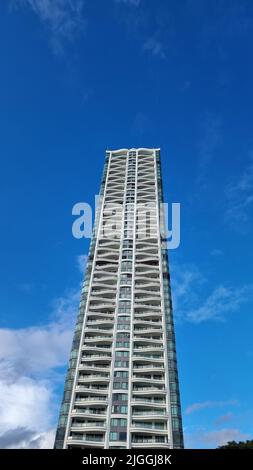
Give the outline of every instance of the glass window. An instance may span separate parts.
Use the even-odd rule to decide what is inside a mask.
[[[123,393],[114,393],[113,396],[113,403],[117,402],[118,401],[128,401],[128,395]]]
[[[129,351],[116,351],[115,355],[117,356],[115,357],[129,357]]]
[[[116,342],[116,348],[121,347],[125,348],[129,348],[129,342],[125,342],[127,341],[123,342]]]
[[[118,426],[123,427],[127,425],[127,420],[123,418],[112,418],[111,421],[111,426]]]
[[[110,432],[110,440],[113,441],[125,441],[126,439],[127,433],[125,432],[120,432],[118,433],[114,432]]]
[[[127,339],[129,339],[130,338],[130,334],[128,333],[117,333],[117,340],[122,338]]]
[[[124,330],[129,331],[130,329],[130,324],[120,323],[118,323],[117,328],[119,330]]]
[[[120,368],[128,368],[129,366],[129,362],[127,361],[115,361],[115,367]]]
[[[114,405],[116,406],[112,406],[112,413],[115,414],[127,414],[128,412],[128,407],[126,406]]]
[[[116,389],[124,389],[124,390],[128,389],[128,382],[114,382],[113,384],[113,388]]]
[[[172,418],[172,429],[175,431],[179,431],[180,429],[180,423],[178,418]]]
[[[114,377],[124,378],[128,378],[128,371],[115,371],[114,373]]]

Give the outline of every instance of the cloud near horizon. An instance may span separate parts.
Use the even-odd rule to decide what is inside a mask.
[[[229,406],[234,406],[238,405],[238,401],[236,400],[218,401],[214,401],[210,400],[203,402],[195,403],[191,405],[186,408],[185,413],[188,415],[195,412],[203,409],[212,408],[222,407]]]
[[[245,440],[250,437],[247,433],[242,433],[239,429],[235,428],[223,428],[218,430],[214,430],[208,431],[204,428],[202,428],[196,432],[190,433],[185,432],[185,440],[187,447],[191,449],[202,448],[206,449],[218,447],[226,444],[231,441],[236,441]]]
[[[59,381],[63,381],[62,373],[67,361],[72,341],[74,322],[76,317],[81,288],[68,290],[64,296],[54,300],[51,320],[48,324],[20,329],[0,329],[0,448],[52,448],[55,431],[55,422],[59,409],[60,397],[55,393]]]

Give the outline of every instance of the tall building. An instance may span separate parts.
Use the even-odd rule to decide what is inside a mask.
[[[183,438],[175,341],[167,249],[164,239],[164,214],[160,208],[163,198],[160,156],[160,149],[139,149],[107,151],[100,193],[100,204],[97,210],[77,320],[54,448],[108,448],[112,449],[151,448],[183,448]]]

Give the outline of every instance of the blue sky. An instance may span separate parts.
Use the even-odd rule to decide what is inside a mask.
[[[0,447],[48,447],[52,444],[82,277],[82,268],[89,241],[72,238],[72,206],[79,201],[94,203],[94,194],[98,192],[106,148],[131,147],[161,147],[166,201],[181,203],[182,218],[181,223],[182,236],[180,248],[170,253],[171,269],[186,447],[211,448],[229,440],[252,438],[252,331],[253,327],[252,236],[253,175],[252,86],[253,3],[246,0],[185,0],[170,2],[159,0],[4,0],[0,6],[0,47],[1,65],[0,84],[1,228],[0,309],[1,313],[0,334]]]

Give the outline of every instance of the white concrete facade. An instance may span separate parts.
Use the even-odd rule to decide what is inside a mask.
[[[145,448],[183,448],[182,428],[172,308],[167,254],[164,248],[160,230],[163,223],[160,219],[159,206],[162,201],[162,185],[159,149],[142,148],[107,151],[105,168],[101,188],[102,204],[97,212],[96,219],[78,317],[55,444],[55,448]],[[148,217],[145,209],[149,204]]]

